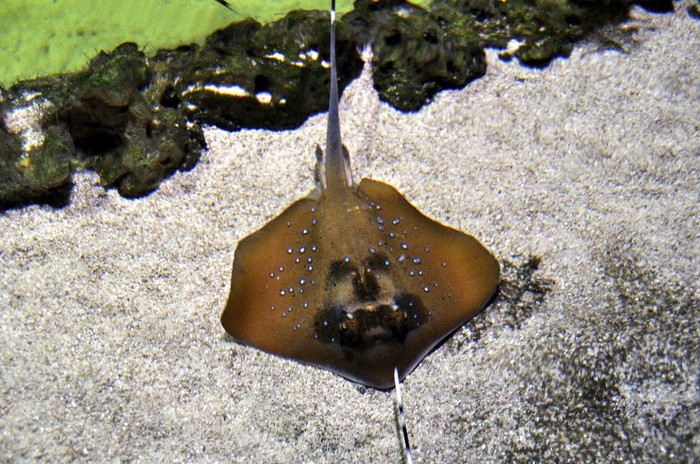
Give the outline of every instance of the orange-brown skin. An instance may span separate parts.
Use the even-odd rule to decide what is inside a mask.
[[[222,325],[238,341],[274,354],[326,369],[363,384],[378,388],[393,387],[393,367],[398,367],[401,379],[405,377],[436,344],[485,306],[497,288],[499,277],[499,266],[496,260],[475,238],[435,222],[422,214],[389,185],[364,178],[356,190],[341,198],[324,193],[318,201],[307,199],[299,200],[261,229],[241,241],[235,253],[230,295],[222,317]],[[391,305],[391,299],[402,293],[413,294],[426,310],[418,326],[410,329],[403,340],[387,338],[371,341],[365,346],[346,346],[318,334],[324,330],[316,315],[324,308],[339,303],[371,309],[383,303]],[[366,273],[363,265],[374,256],[384,256],[390,264],[374,272],[380,287],[377,298],[364,301],[353,294],[347,279],[339,282],[329,277],[332,264],[349,257],[349,278]]]
[[[261,229],[241,241],[235,253],[229,299],[221,318],[224,328],[238,341],[274,354],[326,369],[360,383],[377,388],[394,387],[393,371],[396,366],[401,380],[444,338],[484,307],[496,290],[499,279],[499,263],[475,238],[436,222],[423,215],[390,185],[364,178],[357,187],[353,184],[347,156],[343,154],[340,133],[335,55],[335,26],[333,10],[331,18],[331,87],[325,165],[320,164],[320,193],[297,201]]]

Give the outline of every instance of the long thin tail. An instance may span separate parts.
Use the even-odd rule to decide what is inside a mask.
[[[338,99],[338,84],[336,58],[336,23],[335,0],[331,0],[331,41],[330,45],[331,51],[331,63],[330,96],[327,129],[325,169],[326,187],[330,189],[349,186],[351,181],[351,176],[349,172],[349,167],[343,155],[339,116]]]
[[[231,11],[238,14],[238,12],[232,8],[232,7],[229,2],[228,2],[225,0],[215,0],[215,1]]]
[[[399,380],[398,370],[395,366],[394,371],[395,390],[396,392],[397,407],[399,415],[399,424],[402,432],[405,460],[406,464],[413,464],[413,460],[406,423]]]

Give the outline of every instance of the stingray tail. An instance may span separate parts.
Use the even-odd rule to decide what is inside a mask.
[[[329,109],[328,116],[326,145],[325,162],[325,186],[330,189],[339,188],[346,188],[352,185],[352,178],[349,165],[343,152],[339,116],[338,99],[338,83],[336,57],[336,21],[335,0],[331,0],[330,51],[331,71]]]
[[[400,382],[397,368],[395,366],[394,371],[394,377],[396,397],[397,406],[399,422],[399,428],[400,426],[403,442],[403,448],[406,464],[413,464],[413,460],[407,427],[404,413]]]

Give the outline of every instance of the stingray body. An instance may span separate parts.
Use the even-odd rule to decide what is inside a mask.
[[[241,241],[235,251],[229,299],[221,318],[224,328],[238,341],[274,354],[326,369],[357,382],[376,388],[391,388],[394,384],[394,367],[402,380],[443,339],[486,305],[497,288],[499,277],[499,265],[493,256],[473,237],[439,223],[423,215],[394,188],[382,182],[364,178],[357,186],[353,183],[347,155],[341,145],[338,108],[338,94],[335,61],[335,22],[331,12],[331,88],[325,161],[318,150],[320,186],[307,197],[297,201],[259,230]]]

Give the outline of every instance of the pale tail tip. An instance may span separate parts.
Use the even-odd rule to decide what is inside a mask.
[[[394,369],[394,377],[396,396],[398,412],[399,412],[399,423],[401,430],[403,441],[403,447],[406,464],[413,464],[413,460],[404,413],[403,406],[398,369],[396,366]]]

